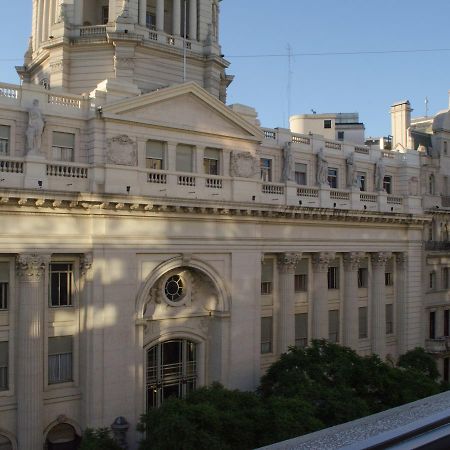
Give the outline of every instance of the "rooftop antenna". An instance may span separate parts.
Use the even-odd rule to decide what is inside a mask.
[[[427,96],[425,99],[425,117],[428,117],[429,107],[429,100]]]
[[[288,60],[288,79],[287,92],[288,116],[287,121],[288,121],[287,125],[289,128],[289,121],[291,114],[291,106],[292,84],[292,77],[293,73],[292,66],[293,54],[291,45],[288,42],[287,48],[288,56],[287,54]]]
[[[186,73],[187,53],[186,43],[187,33],[186,29],[187,25],[187,0],[184,0],[184,22],[183,43],[183,81],[185,84],[186,80]]]

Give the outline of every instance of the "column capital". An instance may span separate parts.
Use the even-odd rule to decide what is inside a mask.
[[[365,255],[363,252],[350,252],[348,253],[344,253],[343,259],[344,265],[344,269],[347,271],[356,271],[358,270],[361,259],[363,259]]]
[[[28,254],[21,254],[17,256],[16,261],[16,270],[18,275],[21,279],[25,281],[36,282],[40,281],[51,259],[51,255],[32,253]]]
[[[86,253],[81,257],[80,262],[80,271],[81,275],[85,275],[91,270],[93,261],[93,257],[92,253]]]
[[[302,257],[302,253],[282,253],[277,256],[277,261],[280,272],[287,273],[294,273],[297,265]]]
[[[317,253],[314,253],[312,258],[313,266],[314,271],[319,272],[326,272],[328,271],[328,267],[331,261],[332,261],[336,258],[336,254],[333,252],[321,252]]]
[[[379,252],[375,253],[371,253],[371,260],[373,267],[378,268],[384,268],[388,259],[392,256],[392,252]]]
[[[399,267],[400,268],[404,268],[407,263],[408,258],[407,253],[399,253],[397,254],[396,255],[396,262]]]

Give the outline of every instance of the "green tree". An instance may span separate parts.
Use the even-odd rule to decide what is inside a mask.
[[[110,429],[106,428],[101,428],[97,429],[86,429],[83,435],[81,443],[79,450],[121,450],[121,449],[114,439],[111,437],[111,433]]]
[[[417,347],[414,349],[409,351],[403,355],[400,356],[398,362],[398,366],[407,369],[415,370],[432,379],[436,381],[439,377],[439,370],[438,372],[436,361],[434,357],[426,352],[423,348]]]

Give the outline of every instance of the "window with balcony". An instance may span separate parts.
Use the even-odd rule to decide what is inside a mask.
[[[327,119],[325,120],[324,121],[324,129],[331,129],[332,127],[332,120]]]
[[[362,172],[357,172],[356,176],[357,178],[357,185],[359,190],[361,191],[365,191],[367,190],[366,181],[366,173]]]
[[[307,185],[307,165],[305,164],[299,163],[295,163],[295,180],[298,185]]]
[[[385,306],[386,320],[386,335],[390,335],[394,333],[394,315],[393,304],[386,304]]]
[[[178,144],[176,150],[176,171],[181,172],[193,172],[193,156],[194,150],[193,146],[182,144]]]
[[[359,307],[358,310],[359,334],[359,339],[364,339],[368,338],[368,309],[365,305],[365,307]]]
[[[300,347],[306,347],[308,343],[308,313],[300,313],[295,315],[295,346]]]
[[[338,343],[339,341],[339,310],[330,310],[329,313],[329,341],[333,343]]]
[[[0,262],[0,310],[8,310],[9,294],[9,263]]]
[[[436,337],[436,312],[434,311],[430,311],[429,316],[429,338],[431,339],[435,339]]]
[[[146,168],[156,170],[166,170],[165,157],[165,149],[166,145],[165,142],[153,140],[148,140],[146,144]]]
[[[269,259],[262,262],[261,271],[261,295],[269,295],[272,293],[273,279],[273,260]]]
[[[50,266],[50,306],[55,307],[63,307],[72,306],[73,280],[73,266],[69,263],[52,263]]]
[[[9,389],[9,346],[7,341],[2,341],[4,342],[0,342],[0,391],[4,391]]]
[[[203,163],[204,165],[204,173],[210,175],[220,175],[220,157],[221,153],[219,149],[210,148],[206,148],[205,150]]]
[[[104,5],[101,9],[101,23],[105,25],[108,23],[109,19],[109,7],[108,5]]]
[[[260,161],[260,165],[261,177],[262,181],[267,182],[272,182],[272,160],[267,158],[261,158]]]
[[[339,289],[339,267],[335,266],[332,266],[328,268],[328,289],[332,290],[333,289]]]
[[[52,159],[59,161],[70,162],[74,161],[75,135],[71,133],[53,132],[52,151]]]
[[[10,126],[0,125],[0,156],[9,156],[10,152]]]
[[[273,317],[261,317],[261,354],[267,354],[273,352]]]
[[[338,169],[336,168],[329,168],[328,171],[328,183],[330,187],[331,188],[335,188],[335,190],[338,186]]]
[[[390,176],[384,176],[383,181],[383,188],[387,194],[392,194],[392,177]]]
[[[48,340],[48,384],[55,384],[69,382],[73,381],[73,336],[63,336],[59,337],[50,337]]]

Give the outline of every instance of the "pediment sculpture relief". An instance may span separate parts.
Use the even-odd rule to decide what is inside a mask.
[[[254,157],[254,156],[247,152],[232,152],[231,157],[231,162],[230,173],[232,177],[253,178],[259,173],[260,168],[258,159]]]
[[[121,165],[130,166],[137,166],[137,143],[130,138],[129,136],[125,135],[121,135],[108,139],[107,162],[109,164]]]

